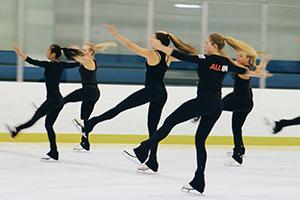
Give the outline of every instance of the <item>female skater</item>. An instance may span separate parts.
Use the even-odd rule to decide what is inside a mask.
[[[109,47],[114,47],[117,45],[113,42],[107,42],[105,43],[101,43],[96,45],[92,43],[85,43],[82,48],[82,50],[76,49],[69,49],[69,51],[65,53],[66,57],[70,60],[74,60],[80,63],[79,71],[81,79],[82,88],[74,91],[63,98],[63,103],[64,105],[71,102],[82,102],[81,107],[81,120],[83,120],[85,126],[86,121],[88,120],[94,108],[94,107],[100,96],[100,92],[98,87],[98,83],[96,78],[97,76],[97,64],[94,56],[97,50],[101,50],[102,51]],[[75,151],[80,151],[84,150],[88,151],[90,150],[89,135],[87,132],[84,136],[83,134],[81,138],[80,146],[74,148]],[[62,107],[56,111],[56,115],[61,111]]]
[[[16,137],[20,131],[33,125],[41,118],[46,115],[45,126],[47,131],[48,137],[50,144],[50,150],[45,157],[42,158],[42,160],[58,160],[59,154],[57,150],[55,133],[53,127],[53,125],[58,115],[55,111],[57,109],[63,104],[63,98],[61,94],[59,89],[59,85],[62,73],[65,68],[69,68],[78,67],[80,63],[70,63],[58,61],[62,53],[60,52],[65,49],[55,44],[53,44],[48,48],[47,57],[50,61],[43,61],[35,60],[26,55],[16,44],[15,47],[15,52],[20,56],[27,62],[33,65],[38,66],[44,68],[44,72],[47,94],[46,99],[41,106],[37,109],[35,113],[31,119],[25,123],[15,127],[8,126],[9,131],[12,138]]]
[[[233,92],[225,96],[222,100],[223,110],[232,112],[232,130],[234,138],[234,144],[233,153],[232,157],[237,163],[242,164],[243,160],[243,156],[245,153],[245,149],[242,137],[242,127],[247,117],[251,111],[253,107],[253,95],[250,83],[251,79],[252,78],[248,75],[234,73],[233,75],[234,83],[234,88]],[[244,42],[231,37],[226,37],[225,40],[236,53],[237,55],[237,63],[246,67],[252,70],[254,69],[263,71],[266,67],[270,59],[270,56],[266,54],[262,54],[262,59],[259,65],[256,68],[256,58],[258,55],[255,49],[248,44]],[[231,162],[227,162],[226,164],[231,165]]]

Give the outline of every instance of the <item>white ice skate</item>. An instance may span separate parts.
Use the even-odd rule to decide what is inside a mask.
[[[242,167],[243,165],[239,163],[233,158],[231,156],[231,158],[224,162],[224,165],[228,167]]]
[[[84,152],[89,152],[89,150],[87,150],[84,148],[79,144],[80,145],[78,145],[74,147],[73,146],[73,151],[76,152],[81,152],[86,153]]]
[[[84,121],[80,119],[73,119],[72,121],[77,130],[82,133],[82,134],[86,139],[87,137],[87,136],[85,132],[84,131]]]
[[[142,164],[144,164],[140,162],[133,151],[134,150],[123,150],[123,156],[128,160],[138,165],[139,166]]]
[[[275,122],[268,119],[269,118],[264,117],[263,119],[267,129],[270,133],[274,134],[274,132]]]
[[[159,173],[157,172],[155,172],[148,167],[147,165],[143,164],[137,167],[137,172],[140,173],[146,174],[149,175],[154,175]]]
[[[31,105],[34,110],[34,111],[38,110],[39,107],[37,106],[38,105],[33,102],[31,102]]]
[[[59,161],[52,158],[48,155],[47,154],[43,156],[42,155],[41,161],[44,162],[59,162]]]
[[[187,185],[182,186],[181,191],[185,192],[186,193],[199,196],[203,196],[203,194],[198,191],[191,186],[190,184],[185,184]]]
[[[233,156],[233,151],[228,151],[226,154],[226,156],[231,157]],[[246,153],[245,155],[244,153],[243,157],[247,157]]]

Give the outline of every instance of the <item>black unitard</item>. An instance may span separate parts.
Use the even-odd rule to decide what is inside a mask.
[[[32,65],[39,66],[45,69],[44,74],[47,93],[47,98],[43,103],[36,111],[33,117],[27,122],[23,124],[16,127],[16,131],[18,132],[33,125],[37,121],[41,118],[46,115],[45,125],[47,132],[50,144],[50,148],[55,151],[57,150],[55,133],[53,127],[53,125],[57,117],[55,110],[59,108],[63,103],[63,99],[59,89],[59,85],[62,73],[65,68],[71,68],[78,67],[80,63],[72,63],[62,62],[50,61],[52,62],[44,61],[40,61],[32,59],[29,57],[25,60]]]
[[[94,107],[100,96],[100,92],[98,87],[98,83],[96,78],[97,76],[96,71],[97,73],[97,64],[95,60],[94,59],[95,65],[95,70],[90,70],[86,69],[82,64],[79,69],[80,76],[81,78],[82,88],[79,89],[72,92],[63,98],[63,101],[64,105],[71,102],[82,102],[81,107],[81,119],[84,120],[84,124],[88,120],[94,108]],[[57,115],[61,110],[63,106],[62,106],[56,111]]]
[[[167,98],[167,93],[163,79],[164,79],[165,73],[168,67],[166,61],[166,54],[161,52],[157,51],[160,61],[156,66],[150,66],[147,62],[146,64],[145,87],[142,89],[132,94],[117,105],[113,108],[109,110],[101,115],[92,118],[87,122],[85,127],[87,132],[91,132],[96,124],[106,120],[112,119],[120,113],[124,111],[144,104],[149,103],[148,114],[148,129],[150,138],[156,131],[161,115],[162,110],[166,102]],[[149,160],[156,161],[156,156],[157,146],[154,146],[151,150],[151,155]]]
[[[222,111],[221,92],[222,82],[227,71],[231,71],[243,74],[246,70],[233,65],[227,58],[216,55],[202,55],[196,56],[183,54],[175,50],[174,49],[171,55],[178,59],[198,63],[198,71],[199,80],[198,84],[197,97],[184,103],[166,118],[163,124],[151,138],[141,143],[141,145],[133,150],[141,163],[143,163],[147,158],[149,150],[153,145],[156,145],[168,135],[174,126],[178,124],[198,116],[202,116],[196,134],[195,139],[197,154],[197,169],[194,177],[190,184],[190,185],[201,193],[204,189],[204,172],[207,156],[205,146],[206,139]]]
[[[252,90],[250,84],[250,78],[247,80],[240,78],[238,74],[235,73],[233,76],[234,80],[234,88],[233,92],[225,96],[222,100],[223,106],[223,110],[233,112],[232,117],[232,130],[234,137],[234,141],[235,149],[237,150],[243,148],[244,148],[244,146],[242,138],[242,127],[246,119],[246,118],[251,111],[253,107],[253,95]]]

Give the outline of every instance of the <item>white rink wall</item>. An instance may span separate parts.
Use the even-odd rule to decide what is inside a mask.
[[[244,127],[244,135],[251,136],[271,136],[263,122],[263,117],[267,117],[274,120],[284,118],[293,118],[300,115],[300,109],[299,105],[300,99],[300,90],[257,89],[254,89],[254,108],[248,117]],[[0,82],[0,90],[1,92],[0,105],[1,110],[0,115],[0,132],[7,132],[4,124],[6,123],[14,125],[22,123],[32,117],[34,110],[31,104],[33,103],[40,105],[45,99],[46,92],[44,83],[32,83]],[[97,134],[147,134],[147,122],[146,124],[148,104],[126,111],[113,119],[97,125],[93,132]],[[92,116],[101,114],[114,106],[122,100],[144,86],[126,85],[107,85],[99,84],[101,95],[99,100],[96,105]],[[164,108],[160,125],[166,117],[180,105],[184,102],[196,96],[196,87],[175,87],[167,86],[168,94],[168,99]],[[80,103],[69,103],[64,108],[60,114],[55,124],[55,129],[57,133],[76,133],[77,131],[71,121],[74,118],[79,118],[80,114]],[[231,135],[231,112],[223,112],[217,123],[212,131],[211,135],[224,136]],[[172,130],[172,134],[183,135],[194,135],[198,124],[188,121],[177,126]],[[280,136],[284,137],[287,136],[300,137],[300,126],[293,126],[283,130]],[[33,126],[23,131],[30,133],[40,133],[45,132],[44,123],[44,117]],[[66,83],[60,85],[62,95],[64,96],[81,87],[81,84],[72,84]],[[223,96],[231,92],[233,88],[223,88]]]

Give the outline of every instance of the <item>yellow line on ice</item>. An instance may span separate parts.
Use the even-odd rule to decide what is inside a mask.
[[[268,146],[300,146],[300,137],[293,137],[271,136],[267,137],[253,136],[244,136],[244,141],[245,145]],[[146,135],[110,134],[91,134],[90,139],[91,143],[126,143],[137,144],[149,137]],[[36,142],[48,142],[47,133],[21,133],[14,139],[9,137],[8,133],[0,133],[0,142],[29,142],[33,143]],[[166,144],[187,144],[194,145],[194,135],[170,135],[161,143]],[[211,145],[232,145],[233,141],[232,136],[209,136],[207,140],[206,144]],[[79,134],[57,134],[57,143],[77,143],[80,141],[81,135]]]

